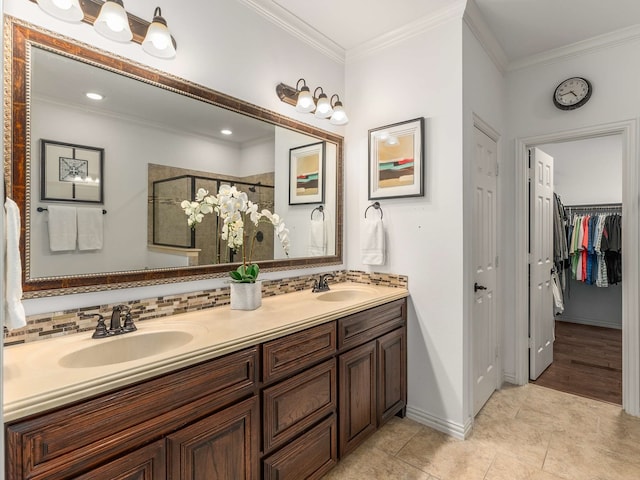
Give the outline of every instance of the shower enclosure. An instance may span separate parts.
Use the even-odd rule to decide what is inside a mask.
[[[180,205],[184,199],[194,200],[198,189],[203,188],[211,194],[217,193],[221,185],[235,185],[237,189],[246,193],[250,201],[257,203],[260,210],[265,208],[274,211],[274,187],[260,182],[250,183],[241,181],[204,177],[193,175],[182,175],[155,181],[152,185],[152,245],[198,250],[198,265],[240,262],[242,253],[232,251],[220,237],[222,223],[215,214],[205,215],[202,221],[194,230],[187,225],[187,217]],[[274,232],[270,223],[262,223],[256,228],[246,222],[245,227],[250,235],[247,250],[251,248],[250,239],[255,235],[252,260],[257,261],[274,259]]]

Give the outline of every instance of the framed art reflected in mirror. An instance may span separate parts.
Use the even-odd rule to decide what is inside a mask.
[[[40,152],[41,156],[41,201],[57,201],[95,203],[104,203],[103,175],[104,149],[100,148],[42,139]]]
[[[290,149],[290,157],[289,170],[290,174],[289,183],[289,205],[303,204],[324,203],[324,197],[325,149],[325,141],[298,147]]]

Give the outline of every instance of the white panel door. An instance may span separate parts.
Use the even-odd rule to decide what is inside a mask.
[[[474,223],[473,250],[474,272],[474,306],[472,314],[472,342],[474,386],[473,397],[474,415],[478,413],[497,387],[497,370],[496,366],[497,354],[497,314],[495,293],[496,285],[496,201],[497,179],[497,143],[481,131],[475,127],[474,184],[475,191],[474,206]]]
[[[529,321],[530,329],[530,378],[535,380],[553,361],[554,323],[552,285],[551,274],[553,263],[553,158],[536,147],[529,151],[531,172],[530,187],[530,277],[529,283],[530,297],[530,317]]]

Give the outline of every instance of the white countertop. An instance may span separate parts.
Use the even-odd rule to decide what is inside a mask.
[[[4,421],[8,422],[136,382],[220,356],[329,321],[408,296],[408,289],[345,282],[331,285],[331,291],[347,290],[356,294],[351,298],[328,301],[319,300],[323,294],[304,291],[263,298],[262,307],[253,311],[232,310],[227,306],[137,322],[138,331],[105,339],[91,339],[92,332],[85,332],[4,348]],[[103,344],[102,349],[108,349],[108,343],[131,337],[126,343],[136,348],[134,337],[167,330],[166,337],[171,337],[173,332],[188,332],[193,338],[184,344],[164,352],[133,360],[97,366],[78,367],[68,360],[61,362],[71,366],[62,366],[60,362],[69,353]],[[117,359],[117,348],[124,348],[114,346],[114,355]]]

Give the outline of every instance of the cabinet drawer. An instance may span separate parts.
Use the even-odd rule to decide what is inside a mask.
[[[336,347],[336,333],[335,322],[330,322],[263,344],[263,382],[268,383],[286,375],[294,373],[314,364],[334,354]]]
[[[337,402],[336,360],[332,359],[317,366],[268,388],[263,391],[263,398],[264,418],[263,423],[264,451],[267,452],[289,440],[327,415],[335,411]]]
[[[400,326],[404,325],[406,321],[406,300],[402,299],[370,309],[338,320],[338,349],[343,350],[360,345]]]
[[[337,445],[336,416],[332,415],[314,428],[263,461],[264,480],[312,480],[319,479],[337,463]]]
[[[7,427],[7,442],[8,446],[7,471],[9,480],[26,478],[51,480],[68,477],[126,452],[208,414],[254,392],[256,381],[257,348],[250,348],[158,378],[100,396],[96,398],[31,419],[16,423]]]

